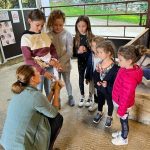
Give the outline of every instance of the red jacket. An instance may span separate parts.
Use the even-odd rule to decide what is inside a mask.
[[[135,94],[135,90],[137,86],[142,80],[143,72],[141,68],[139,66],[135,65],[132,69],[128,69],[122,68],[119,69],[118,73],[113,86],[112,97],[113,101],[119,106],[117,112],[117,113],[119,116],[123,116],[126,113],[127,109],[134,105]]]

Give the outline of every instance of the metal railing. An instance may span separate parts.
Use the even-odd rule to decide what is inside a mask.
[[[147,25],[148,11],[147,10],[144,12],[134,12],[128,11],[128,6],[129,4],[139,2],[137,3],[146,2],[148,5],[148,1],[146,0],[134,0],[130,1],[115,2],[99,3],[92,3],[88,4],[70,5],[62,5],[47,7],[42,7],[43,10],[49,8],[52,10],[55,9],[62,9],[66,8],[66,9],[70,7],[73,8],[83,8],[82,10],[82,14],[79,14],[82,15],[86,15],[90,17],[106,17],[106,24],[101,25],[101,24],[90,25],[93,27],[100,27],[98,28],[107,27],[117,27],[115,28],[122,27],[123,29],[123,34],[122,36],[114,35],[111,37],[116,37],[125,38],[133,38],[136,36],[126,36],[126,28],[129,27],[135,27],[133,28],[142,27],[146,27]],[[117,5],[124,4],[125,8],[124,7],[124,11],[118,12],[120,11],[114,11],[114,13],[111,12],[111,14],[107,13],[108,14],[91,14],[87,13],[87,11],[88,7],[97,6],[108,6]],[[131,16],[129,15],[135,16],[139,16],[139,23],[137,24],[125,24],[127,25],[121,24],[117,24],[117,22],[114,24],[110,23],[111,19],[109,19],[113,16]],[[74,15],[66,15],[67,18],[73,17],[74,18],[80,16],[76,14],[72,14]],[[67,24],[64,26],[69,27],[74,27],[74,24]],[[107,37],[107,38],[112,36],[105,36],[104,34],[103,36]]]

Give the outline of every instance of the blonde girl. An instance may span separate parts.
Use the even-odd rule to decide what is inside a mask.
[[[73,39],[71,34],[64,28],[65,20],[65,13],[60,10],[53,10],[50,14],[49,19],[48,17],[47,29],[49,30],[48,34],[52,39],[53,43],[56,48],[57,53],[58,55],[58,59],[62,66],[62,68],[63,69],[59,70],[59,78],[63,77],[66,87],[68,95],[68,103],[70,106],[74,106],[75,104],[75,102],[72,93],[72,86],[70,81],[71,65],[71,59],[73,51]]]
[[[48,149],[52,150],[54,142],[55,142],[56,138],[59,133],[62,126],[63,120],[63,118],[53,106],[49,102],[47,98],[41,92],[37,90],[37,86],[41,81],[40,75],[38,71],[33,67],[28,65],[22,65],[17,69],[16,74],[16,81],[12,86],[12,91],[14,94],[9,104],[6,118],[0,143],[3,147],[4,149],[8,150],[12,149],[27,150],[40,150],[44,149],[44,150]]]

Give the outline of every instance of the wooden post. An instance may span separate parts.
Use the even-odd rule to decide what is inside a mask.
[[[148,6],[147,19],[146,27],[149,28],[150,28],[150,0],[148,0]],[[150,32],[149,30],[149,35],[147,41],[148,39],[148,49],[150,46],[150,41],[149,43],[150,39]]]
[[[146,23],[147,28],[150,28],[150,0],[148,0],[148,7],[147,20],[147,25]]]

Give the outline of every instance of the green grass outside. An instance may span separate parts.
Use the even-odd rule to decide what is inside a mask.
[[[139,16],[135,15],[120,15],[118,16],[111,16],[110,15],[109,20],[121,22],[125,22],[135,24],[139,24],[140,19]],[[84,7],[82,6],[78,7],[59,7],[55,9],[61,9],[66,15],[67,16],[73,16],[78,15],[76,16],[83,15],[84,13]],[[100,7],[99,6],[91,7],[90,8],[89,6],[85,8],[85,13],[86,15],[91,14],[89,15],[100,14],[110,14],[125,13],[123,12],[114,11],[108,10],[104,10],[100,9]],[[106,21],[107,17],[108,16],[94,16],[93,18],[105,19]],[[69,5],[65,3],[57,3],[57,5],[61,6],[62,5]],[[56,6],[56,2],[55,4],[51,3],[50,6]],[[146,19],[146,16],[143,16],[143,19]]]

